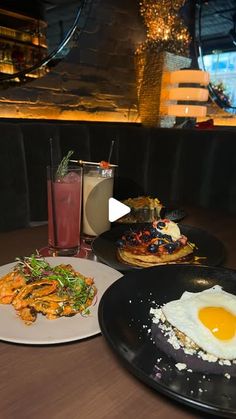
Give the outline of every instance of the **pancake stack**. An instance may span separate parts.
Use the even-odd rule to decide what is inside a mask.
[[[138,267],[149,267],[162,264],[171,263],[191,262],[193,258],[194,244],[189,242],[187,237],[182,234],[177,224],[167,219],[161,219],[149,225],[146,225],[141,228],[132,228],[126,231],[118,241],[117,244],[117,256],[120,261]]]

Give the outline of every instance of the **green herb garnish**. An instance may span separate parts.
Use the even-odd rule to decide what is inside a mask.
[[[24,257],[16,258],[17,266],[16,264],[15,270],[21,273],[26,278],[26,282],[31,282],[35,280],[38,280],[45,277],[45,274],[51,271],[52,269],[51,267],[44,258],[43,258],[38,253],[32,255],[28,257]]]
[[[21,273],[25,277],[27,285],[41,279],[53,280],[57,280],[59,284],[59,293],[63,295],[67,294],[73,301],[73,305],[74,309],[79,310],[83,312],[86,308],[86,303],[88,299],[93,300],[96,294],[96,289],[93,283],[86,283],[86,279],[77,272],[74,272],[70,265],[63,266],[59,265],[52,267],[42,256],[37,253],[28,257],[16,258],[17,264],[14,270]]]
[[[68,172],[68,167],[70,158],[74,152],[75,151],[70,150],[67,154],[62,160],[59,165],[56,174],[56,179],[59,179],[64,177]]]

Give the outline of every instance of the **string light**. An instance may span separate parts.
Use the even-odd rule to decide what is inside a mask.
[[[190,35],[181,18],[179,13],[180,9],[184,4],[186,0],[142,0],[140,3],[140,13],[143,18],[146,29],[146,40],[137,48],[136,53],[140,52],[147,49],[154,48],[160,51],[167,51],[178,55],[185,56],[189,56],[189,51]]]

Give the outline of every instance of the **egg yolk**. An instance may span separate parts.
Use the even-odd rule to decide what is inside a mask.
[[[204,325],[204,326],[208,328],[217,339],[222,340],[227,340],[231,339],[235,336],[236,332],[236,316],[222,307],[204,307],[199,310],[198,315],[200,320]]]

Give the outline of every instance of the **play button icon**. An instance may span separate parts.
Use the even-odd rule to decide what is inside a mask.
[[[112,222],[113,222],[127,214],[131,211],[131,208],[128,206],[113,198],[110,198],[109,201],[109,221]]]

